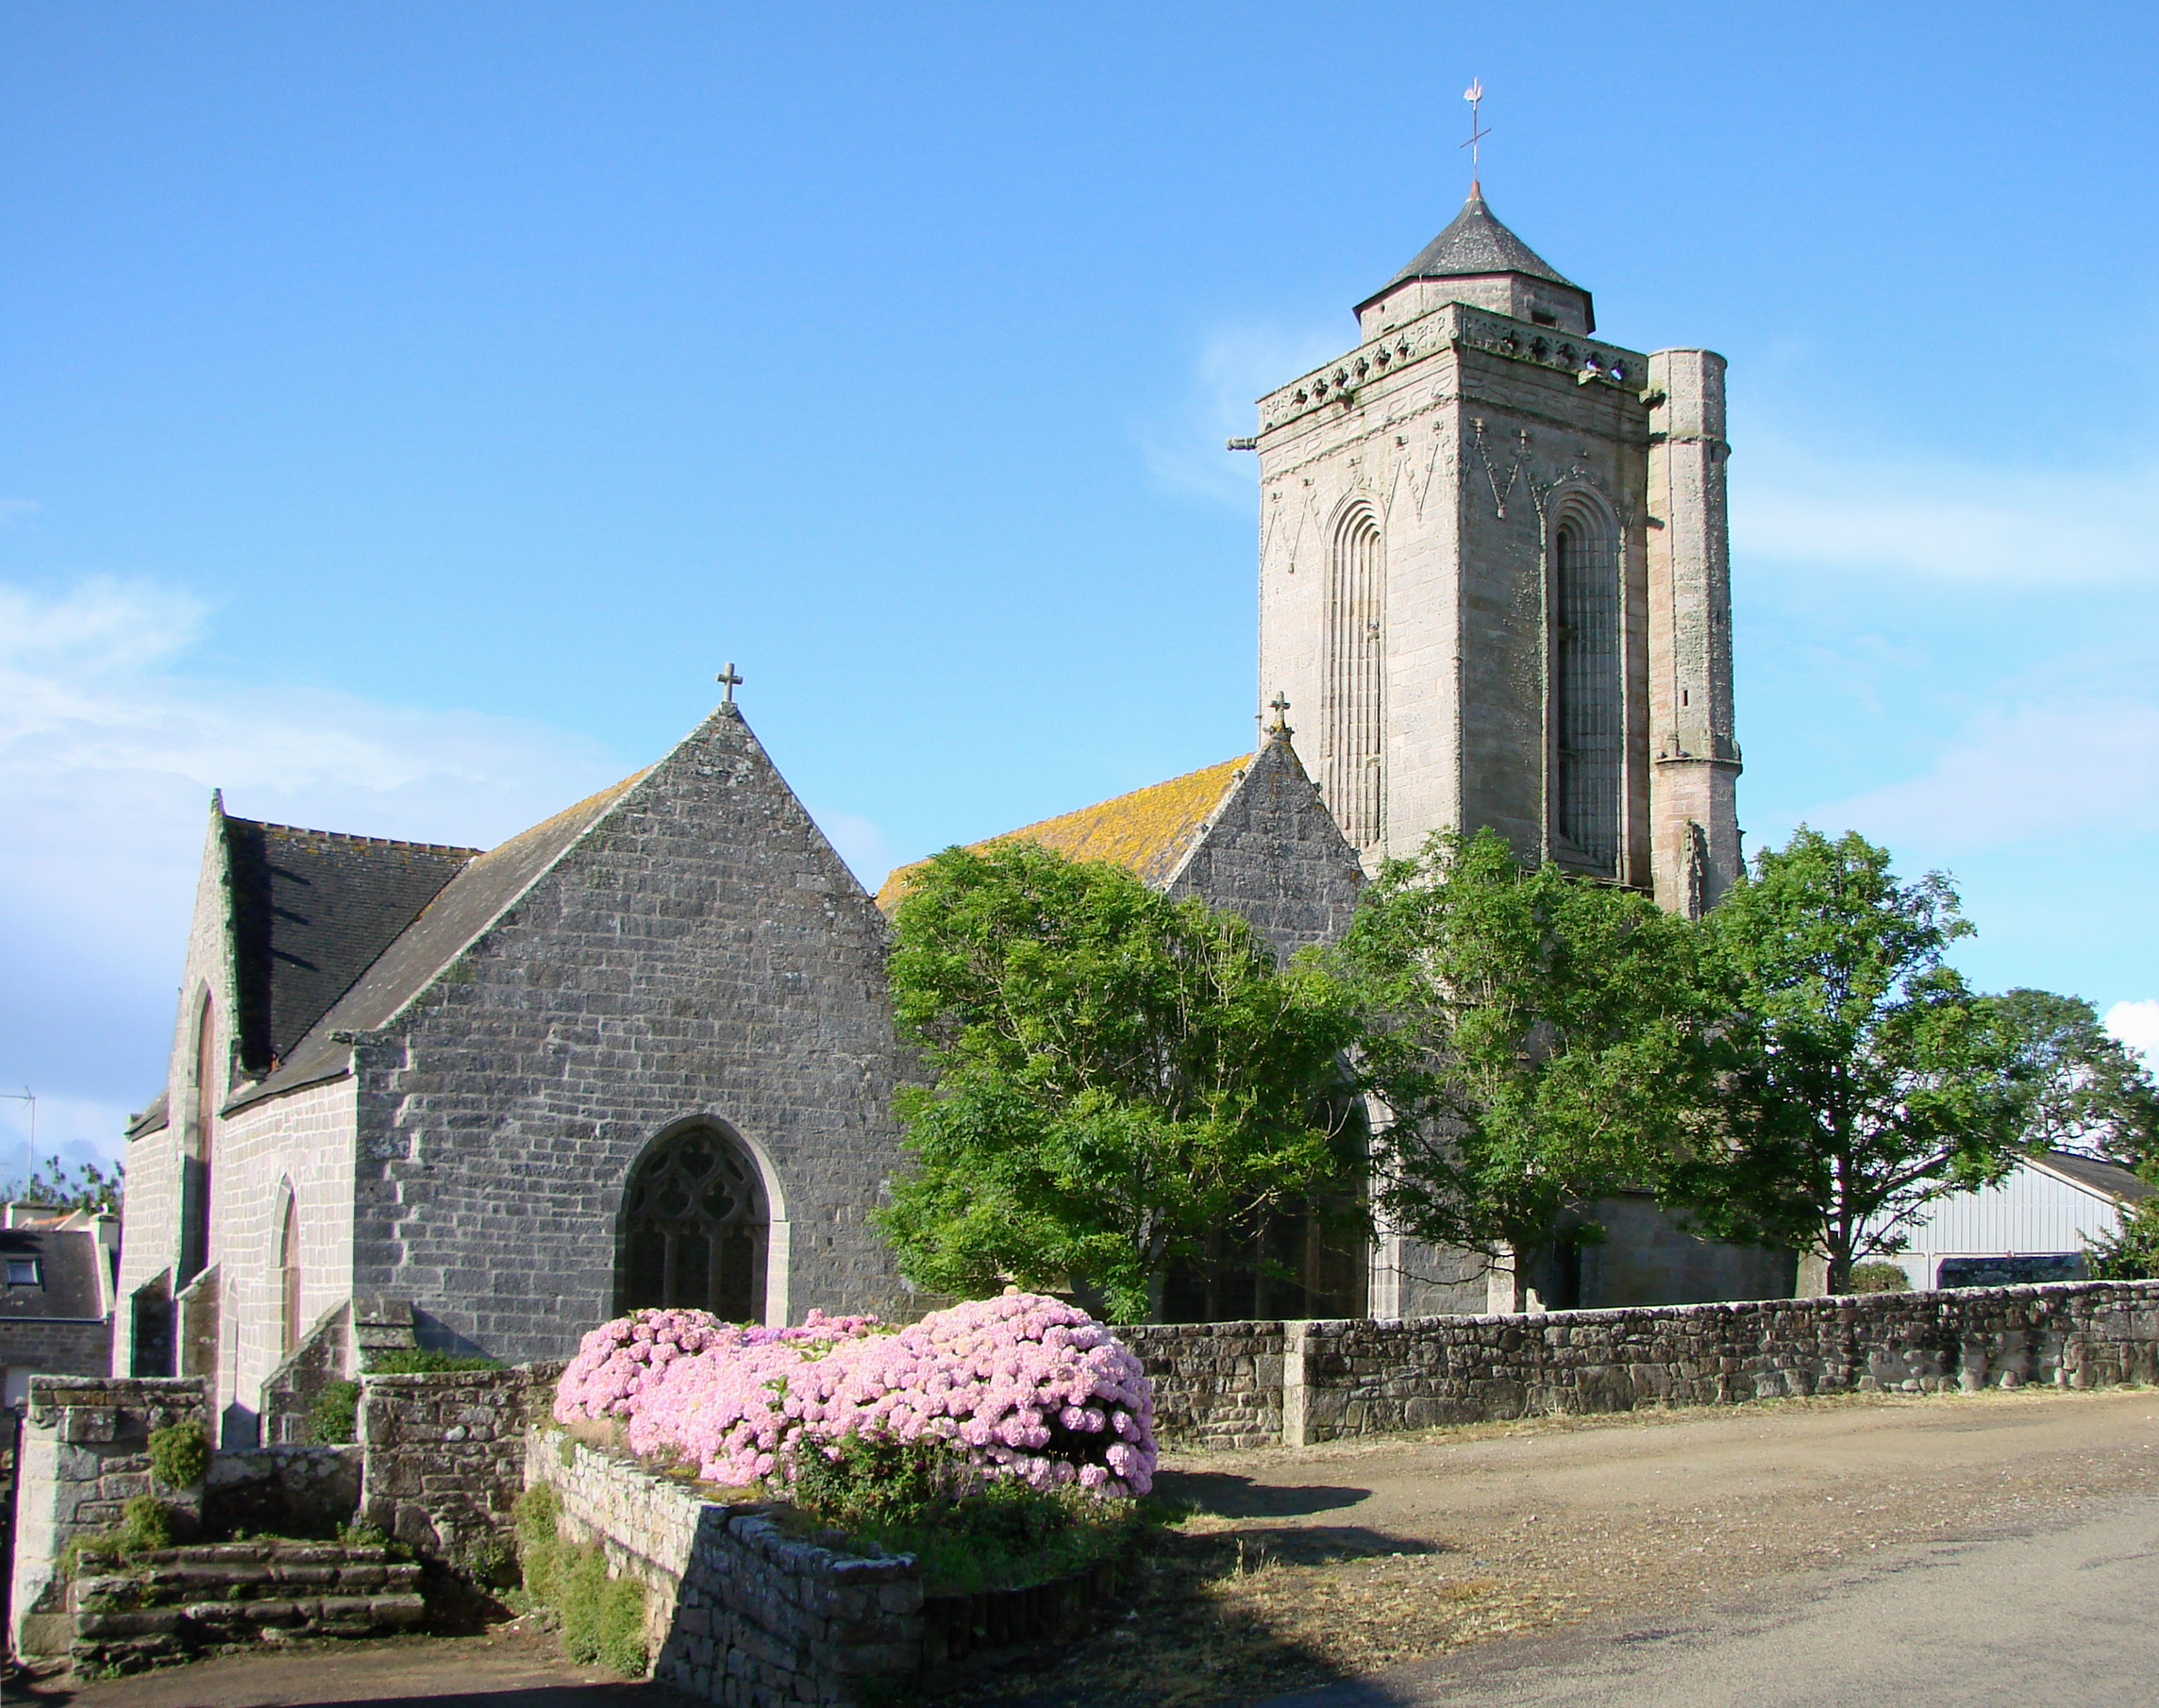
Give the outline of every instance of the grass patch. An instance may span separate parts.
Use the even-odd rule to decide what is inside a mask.
[[[633,1578],[610,1578],[603,1550],[569,1542],[560,1534],[561,1497],[551,1485],[542,1483],[529,1488],[517,1503],[515,1514],[518,1562],[527,1595],[556,1615],[565,1650],[579,1664],[602,1664],[625,1678],[642,1678],[650,1663],[644,1636],[644,1586]]]

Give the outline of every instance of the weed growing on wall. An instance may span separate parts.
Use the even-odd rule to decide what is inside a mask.
[[[210,1463],[210,1446],[202,1423],[188,1419],[153,1432],[148,1438],[148,1454],[154,1475],[164,1486],[174,1489],[188,1489],[203,1482]]]
[[[610,1578],[603,1550],[565,1541],[560,1534],[561,1498],[553,1487],[542,1483],[527,1490],[515,1508],[517,1553],[527,1593],[556,1615],[566,1651],[579,1663],[604,1665],[626,1678],[643,1677],[650,1662],[644,1637],[644,1586],[634,1578]]]

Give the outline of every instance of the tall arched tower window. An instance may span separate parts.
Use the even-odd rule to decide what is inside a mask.
[[[1620,841],[1620,805],[1625,740],[1622,686],[1620,581],[1613,531],[1587,510],[1565,511],[1553,537],[1552,722],[1554,757],[1552,824],[1560,862],[1608,875],[1617,874]]]
[[[224,1087],[215,1058],[216,1027],[213,998],[206,991],[198,1007],[193,1036],[190,1116],[184,1131],[185,1145],[181,1169],[181,1236],[177,1283],[184,1286],[209,1262],[210,1197],[217,1107]]]
[[[1362,851],[1378,846],[1382,832],[1383,773],[1382,643],[1384,572],[1381,534],[1371,509],[1360,503],[1346,512],[1336,529],[1330,568],[1321,725],[1320,786],[1346,837]]]
[[[638,1164],[625,1196],[618,1249],[617,1313],[650,1307],[705,1309],[728,1320],[758,1323],[763,1316],[770,1216],[759,1169],[745,1148],[717,1123],[700,1121],[660,1138]]]
[[[288,1181],[283,1192],[283,1206],[278,1241],[278,1270],[281,1287],[281,1355],[289,1355],[297,1348],[304,1327],[302,1316],[303,1281],[301,1261],[300,1224],[295,1193]]]

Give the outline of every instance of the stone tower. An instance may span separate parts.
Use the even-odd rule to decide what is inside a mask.
[[[1665,907],[1699,913],[1740,870],[1732,784],[1741,765],[1732,728],[1722,358],[1699,349],[1640,354],[1597,339],[1590,293],[1560,275],[1496,219],[1475,186],[1458,217],[1397,276],[1357,307],[1363,341],[1347,354],[1261,398],[1260,699],[1289,695],[1304,751],[1332,812],[1366,863],[1414,853],[1434,829],[1497,827],[1521,855],[1649,891]]]

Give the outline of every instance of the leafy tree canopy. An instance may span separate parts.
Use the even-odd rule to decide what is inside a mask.
[[[1942,960],[1949,944],[1971,931],[1948,879],[1937,873],[1902,884],[1890,873],[1888,852],[1849,832],[1835,842],[1803,826],[1781,850],[1766,850],[1705,919],[1704,929],[1732,1003],[1741,1071],[1726,1085],[1730,1150],[1684,1164],[1672,1183],[1708,1231],[1728,1238],[1785,1245],[1827,1259],[1832,1291],[1846,1290],[1855,1260],[1901,1248],[1914,1218],[1937,1197],[2000,1179],[2014,1164],[2028,1100],[2014,1075],[2019,1058],[2016,1036],[1998,1004],[1975,996]]]
[[[2018,1095],[2021,1141],[2032,1149],[2057,1148],[2089,1152],[2141,1171],[2159,1169],[2159,1089],[2137,1054],[2104,1030],[2093,1006],[2082,998],[2021,987],[1985,1000],[1989,1014],[2012,1053],[2009,1077]]]
[[[901,1030],[920,1048],[932,1083],[902,1091],[897,1100],[915,1166],[878,1218],[909,1279],[936,1291],[979,1297],[1011,1281],[1033,1289],[1070,1284],[1089,1304],[1127,1320],[1146,1315],[1171,1259],[1194,1252],[1210,1227],[1347,1180],[1343,1053],[1358,1038],[1358,1016],[1344,989],[1314,964],[1277,967],[1268,947],[1236,916],[1156,894],[1118,866],[1069,861],[1031,844],[1011,843],[981,852],[950,848],[926,863],[895,913],[891,978]]]
[[[2126,1210],[2114,1235],[2086,1239],[2087,1264],[2094,1279],[2123,1281],[2159,1279],[2159,1196],[2153,1196]]]
[[[117,1164],[109,1175],[90,1161],[72,1167],[53,1154],[26,1178],[0,1186],[0,1198],[18,1203],[63,1209],[119,1209],[125,1170]]]
[[[1399,1228],[1435,1243],[1516,1251],[1517,1287],[1529,1256],[1548,1244],[1562,1216],[1580,1216],[1598,1196],[1659,1178],[1702,1126],[1721,1052],[1715,1000],[1699,977],[1691,928],[1639,895],[1568,876],[1553,865],[1525,869],[1495,830],[1434,834],[1419,860],[1390,862],[1367,891],[1335,960],[1377,1022],[1362,1054],[1366,1086],[1388,1111],[1377,1140],[1381,1199]]]

